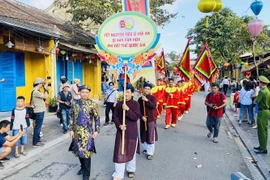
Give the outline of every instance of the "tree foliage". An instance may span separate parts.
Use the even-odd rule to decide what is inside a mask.
[[[180,60],[181,54],[176,52],[177,51],[171,51],[171,52],[166,54],[165,56],[167,63],[168,61],[167,65],[167,69],[170,71],[172,71],[178,64]]]
[[[55,3],[57,7],[67,9],[66,13],[70,13],[73,17],[72,22],[79,26],[84,25],[85,22],[90,20],[96,24],[103,24],[104,20],[114,14],[122,11],[122,5],[121,0],[56,0]],[[150,8],[151,18],[160,26],[164,26],[169,23],[171,19],[176,17],[178,13],[171,13],[167,11],[167,10],[163,8],[166,5],[172,5],[177,0],[167,0],[165,1],[161,0],[150,0]]]
[[[253,17],[247,16],[242,17],[238,17],[230,8],[225,8],[215,14],[212,14],[209,18],[209,28],[205,28],[206,17],[201,19],[196,23],[195,27],[188,31],[187,36],[191,38],[191,44],[194,44],[196,47],[194,52],[198,54],[205,43],[208,42],[213,58],[217,64],[222,64],[225,62],[229,62],[234,63],[239,61],[239,57],[244,53],[252,51],[252,41],[254,40],[248,30],[248,22],[253,19]],[[261,34],[256,38],[256,54],[262,54],[269,50],[270,38],[266,27]]]

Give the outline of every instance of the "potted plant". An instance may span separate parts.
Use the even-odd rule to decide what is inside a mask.
[[[49,112],[56,112],[58,108],[57,100],[56,97],[53,97],[49,98],[49,110],[48,108]]]

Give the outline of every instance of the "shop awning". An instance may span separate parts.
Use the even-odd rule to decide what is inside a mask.
[[[258,63],[257,64],[258,68],[259,67],[265,63],[268,63],[266,62],[270,61],[270,56],[269,56],[262,61]],[[243,70],[242,73],[249,71],[253,71],[256,67],[257,66],[253,65],[251,66],[247,69]]]
[[[89,49],[79,46],[72,45],[68,43],[59,42],[59,44],[75,51],[80,51],[86,53],[97,54],[97,52],[98,51]]]

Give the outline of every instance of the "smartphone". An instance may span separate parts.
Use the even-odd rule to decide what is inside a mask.
[[[23,125],[20,125],[20,128],[22,132],[23,130]]]

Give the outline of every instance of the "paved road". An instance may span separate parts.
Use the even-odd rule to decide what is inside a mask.
[[[164,130],[164,119],[158,121],[159,140],[156,144],[156,151],[153,161],[148,161],[144,155],[137,155],[137,169],[135,179],[140,180],[226,180],[230,179],[230,173],[239,171],[245,174],[246,176],[251,177],[251,172],[245,162],[246,161],[241,152],[245,151],[241,143],[237,144],[233,137],[228,132],[228,128],[223,121],[220,130],[219,144],[215,144],[206,137],[207,131],[205,124],[206,113],[203,104],[203,98],[202,94],[195,94],[192,100],[192,107],[191,112],[184,117],[182,121],[178,122],[177,127]],[[3,179],[8,180],[16,180],[20,179],[33,180],[39,179],[42,180],[57,180],[82,179],[76,174],[79,169],[79,161],[67,150],[71,141],[67,139],[53,147],[48,149],[28,160],[13,167],[0,172],[0,178],[9,175]],[[102,127],[102,132],[99,136],[96,142],[97,148],[97,154],[92,157],[92,169],[91,180],[110,180],[114,169],[114,165],[112,161],[113,150],[115,134],[115,129],[113,125]],[[196,165],[202,165],[202,168],[197,168]],[[259,179],[256,177],[250,179]]]

